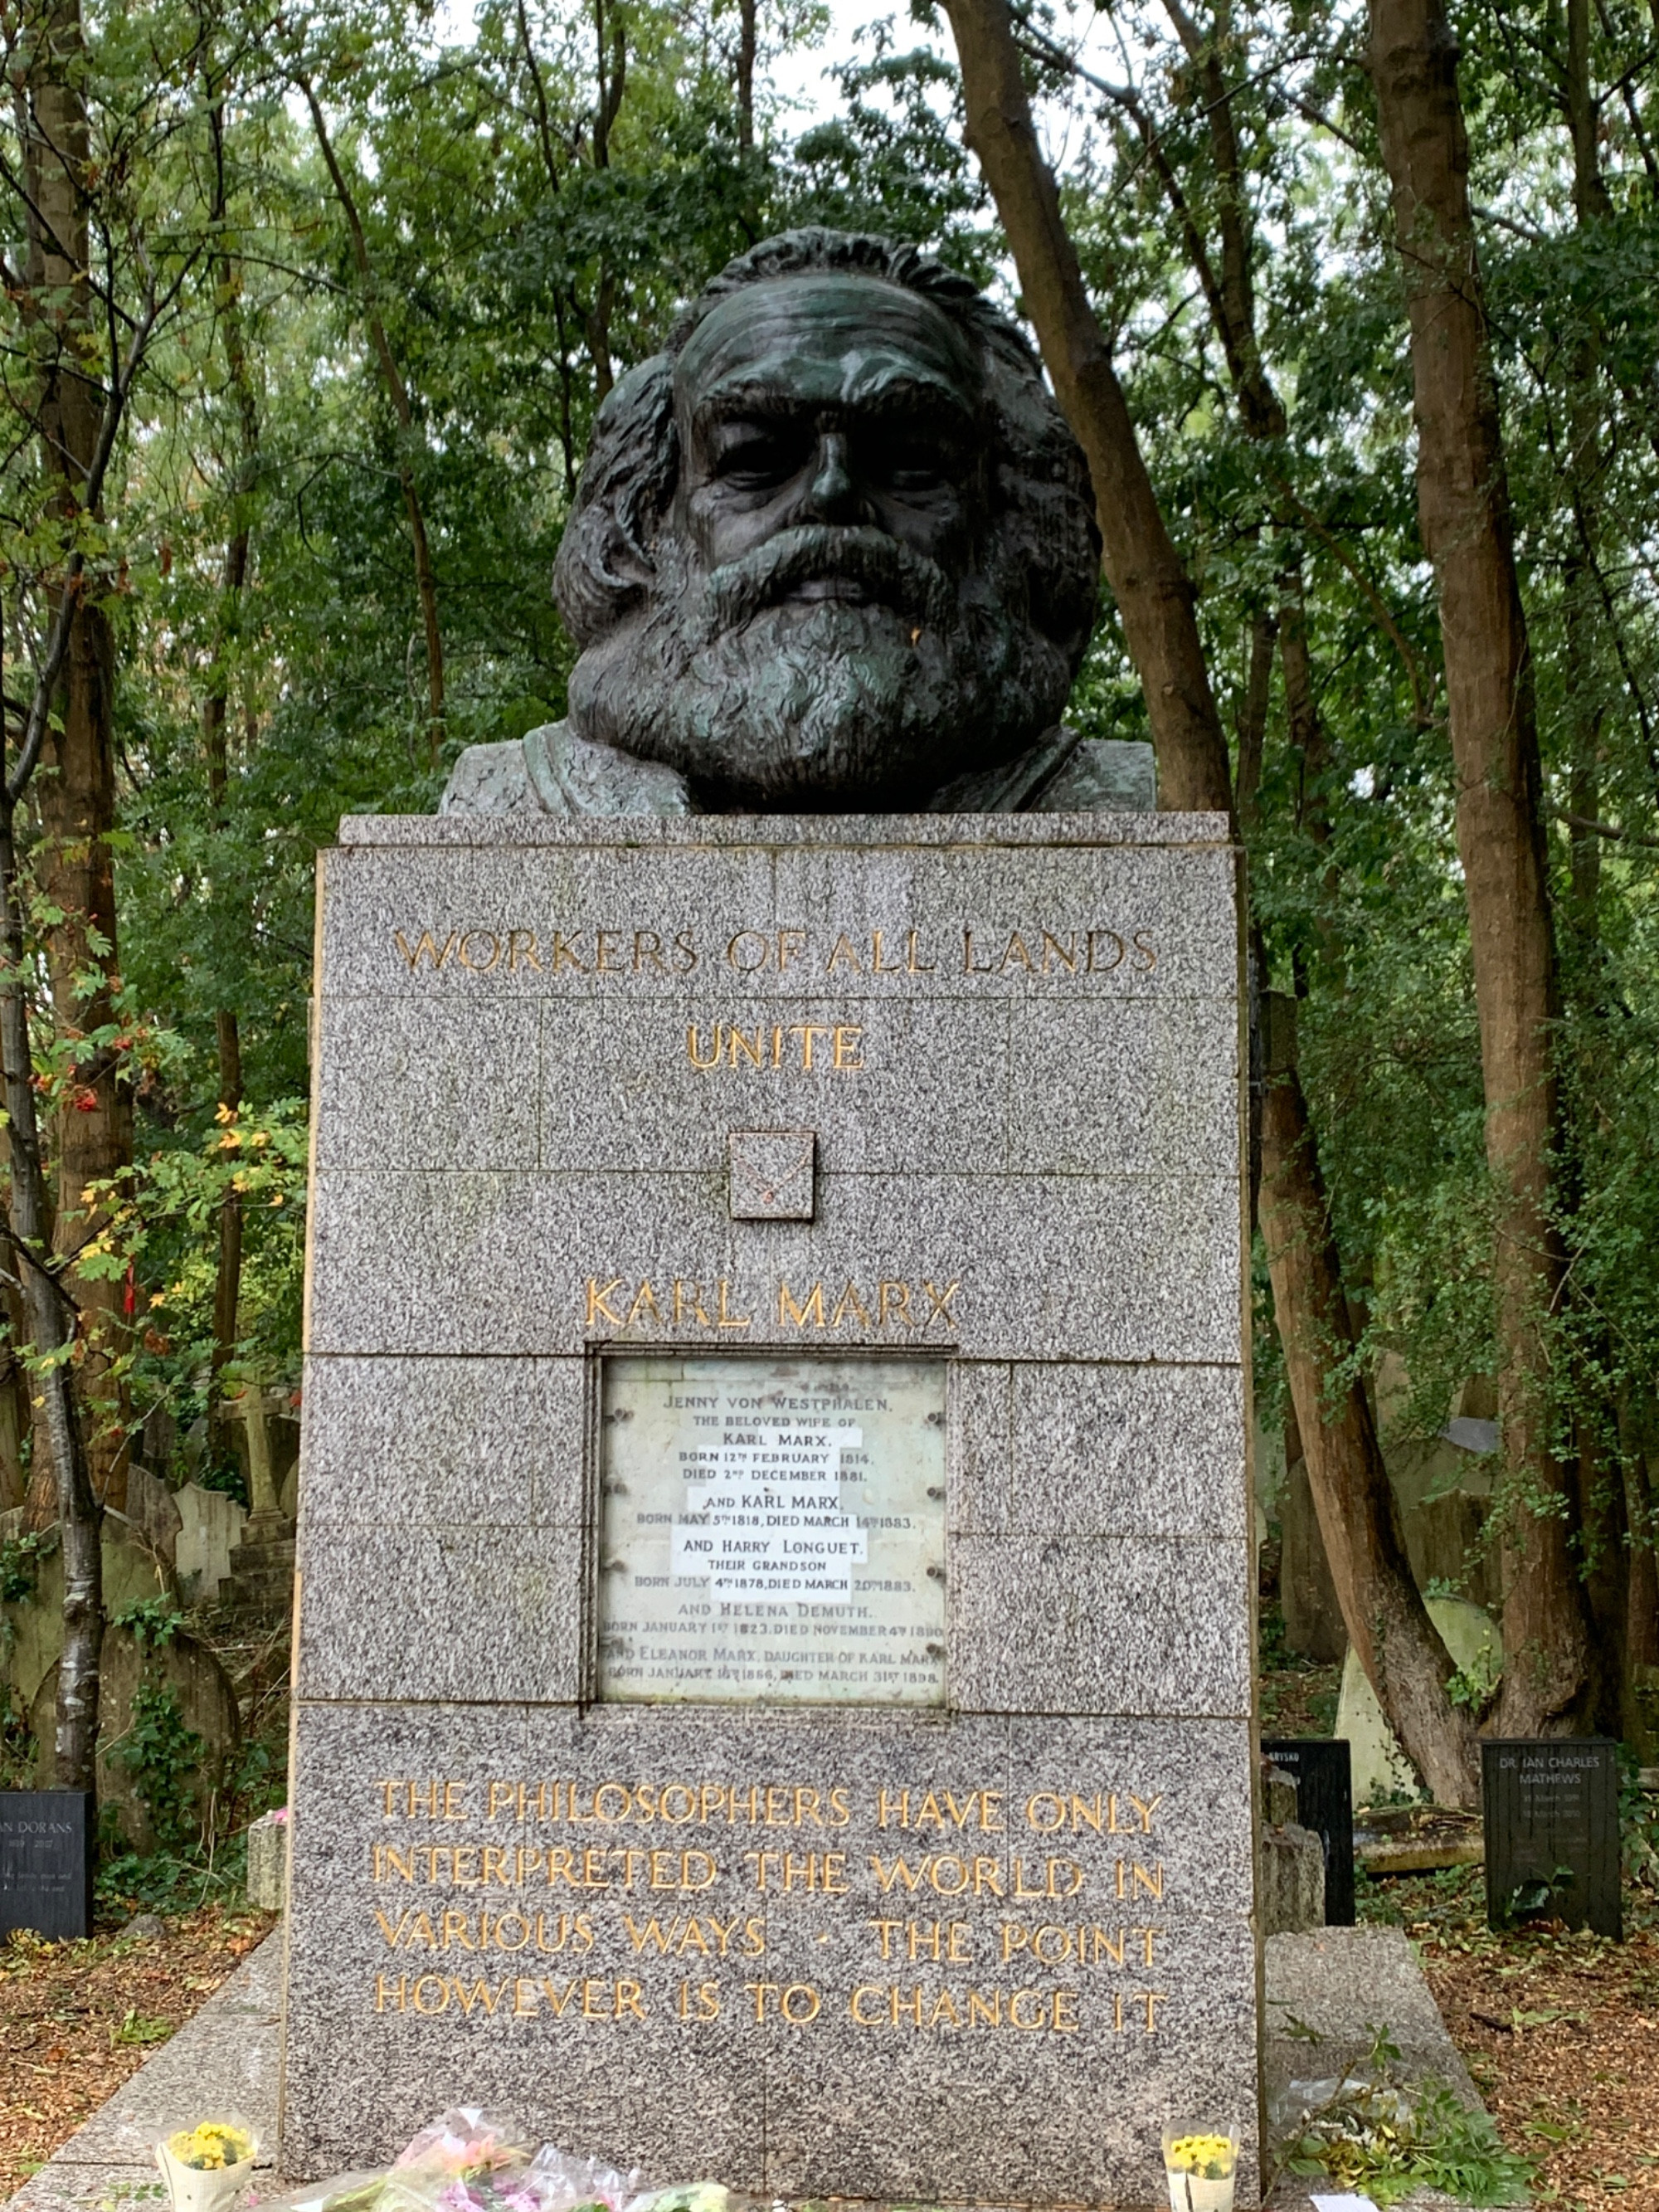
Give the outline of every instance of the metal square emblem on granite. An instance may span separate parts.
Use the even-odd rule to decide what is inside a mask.
[[[730,1170],[730,1212],[734,1219],[812,1220],[815,1211],[816,1134],[811,1129],[732,1131],[728,1137]]]

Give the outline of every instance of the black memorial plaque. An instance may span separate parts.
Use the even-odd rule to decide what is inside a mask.
[[[1489,1924],[1500,1929],[1530,1917],[1555,1918],[1622,1941],[1617,1746],[1604,1738],[1488,1740],[1482,1744],[1486,1883]]]
[[[52,1940],[86,1937],[92,1930],[95,1823],[94,1799],[88,1791],[53,1790],[46,1791],[0,1791],[0,1934],[25,1929]]]
[[[1350,1747],[1346,1739],[1262,1739],[1262,1756],[1297,1784],[1298,1824],[1321,1838],[1325,1858],[1325,1918],[1328,1925],[1352,1926],[1355,1922],[1353,1826]]]

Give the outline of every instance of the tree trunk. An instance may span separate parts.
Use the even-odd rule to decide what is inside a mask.
[[[1170,810],[1231,811],[1231,783],[1226,747],[1194,617],[1192,586],[1159,511],[1106,337],[1089,301],[1074,246],[1064,226],[1054,179],[1039,148],[1006,0],[946,0],[963,80],[967,141],[983,168],[1014,257],[1021,289],[1060,403],[1087,455],[1103,543],[1104,566],[1121,615],[1128,649],[1143,686],[1158,759],[1160,805]]]
[[[1437,1804],[1470,1807],[1479,1801],[1473,1724],[1446,1694],[1453,1664],[1423,1602],[1410,1567],[1396,1499],[1382,1457],[1370,1408],[1361,1379],[1334,1382],[1337,1353],[1348,1343],[1348,1320],[1326,1201],[1295,1062],[1293,1000],[1273,994],[1265,998],[1267,1067],[1262,1115],[1262,1170],[1259,1210],[1296,1421],[1322,1533],[1349,1638],[1404,1748]]]
[[[1498,1345],[1500,1413],[1510,1495],[1504,1521],[1504,1672],[1498,1728],[1516,1736],[1571,1730],[1585,1717],[1590,1671],[1583,1600],[1571,1549],[1571,1483],[1551,1449],[1547,1333],[1563,1291],[1565,1258],[1550,1210],[1549,1154],[1558,1123],[1551,1036],[1557,990],[1540,809],[1540,776],[1528,641],[1516,574],[1498,418],[1468,195],[1468,151],[1455,77],[1456,49],[1442,0],[1371,0],[1370,61],[1407,295],[1417,428],[1419,516],[1425,549],[1436,571],[1457,797],[1456,827],[1469,917],[1486,1110],[1486,1149],[1496,1210],[1493,1273]]]
[[[112,634],[92,579],[84,577],[75,611],[56,716],[42,749],[46,774],[36,788],[42,833],[33,861],[38,889],[65,917],[49,931],[46,949],[58,1034],[71,1042],[114,1027],[118,956],[111,836],[116,814]],[[82,511],[98,439],[101,398],[82,363],[100,344],[86,269],[89,232],[81,184],[88,153],[82,79],[84,60],[78,0],[59,0],[42,14],[28,70],[25,153],[31,200],[28,263],[31,290],[42,306],[33,319],[52,337],[38,406],[44,460],[65,522]],[[105,1039],[79,1056],[56,1131],[56,1249],[70,1257],[100,1231],[109,1209],[82,1194],[131,1164],[132,1106],[120,1054]],[[119,1399],[106,1378],[125,1327],[122,1282],[82,1277],[71,1269],[72,1295],[81,1311],[79,1394],[90,1425],[88,1449],[95,1492],[117,1510],[125,1507],[127,1449]]]
[[[258,453],[258,411],[241,319],[241,270],[237,260],[225,260],[222,301],[227,358],[240,416],[241,447],[234,477],[214,653],[203,708],[203,739],[210,805],[216,830],[223,826],[228,780],[227,726],[230,683],[229,651],[238,634],[251,545],[251,502]],[[218,1419],[221,1376],[237,1343],[243,1244],[241,1194],[228,1187],[220,1202],[209,1406],[210,1420]],[[222,1006],[215,1012],[219,1106],[234,1120],[243,1101],[239,1018],[233,1007]]]
[[[55,1474],[64,1582],[62,1645],[56,1710],[53,1772],[58,1789],[95,1790],[100,1654],[104,1625],[101,1559],[102,1507],[94,1492],[67,1358],[49,1358],[71,1341],[75,1322],[51,1261],[48,1207],[35,1105],[25,975],[22,914],[11,803],[0,791],[0,1069],[3,1070],[10,1170],[9,1226],[33,1350],[48,1363],[37,1376],[36,1446],[45,1441]]]
[[[750,152],[754,145],[754,82],[757,44],[757,0],[739,0],[739,40],[737,60],[737,82],[740,151]]]
[[[1272,611],[1260,609],[1253,619],[1245,694],[1240,707],[1237,732],[1235,793],[1235,809],[1242,827],[1254,826],[1257,813],[1257,799],[1270,700],[1273,665],[1278,623]]]

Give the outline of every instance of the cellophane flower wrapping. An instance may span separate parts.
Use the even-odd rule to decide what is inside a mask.
[[[510,2117],[477,2107],[452,2108],[412,2139],[390,2168],[342,2174],[263,2203],[259,2212],[728,2212],[728,2193],[718,2185],[702,2182],[650,2190],[638,2168],[626,2172],[551,2145],[538,2145]]]

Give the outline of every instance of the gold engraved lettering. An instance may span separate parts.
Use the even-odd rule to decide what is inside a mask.
[[[595,973],[623,973],[619,965],[609,957],[613,951],[620,949],[621,930],[597,928],[595,933],[596,945]]]
[[[657,1304],[651,1283],[647,1279],[641,1281],[627,1316],[627,1326],[633,1326],[647,1318],[655,1324],[661,1326],[662,1316]]]
[[[859,1053],[858,1041],[865,1032],[861,1026],[838,1024],[832,1030],[832,1067],[838,1071],[861,1071],[864,1065]]]
[[[883,1280],[878,1285],[878,1326],[886,1327],[890,1311],[907,1328],[914,1328],[915,1324],[909,1312],[909,1285],[902,1282]]]
[[[394,1981],[392,1977],[378,1972],[375,1977],[375,2009],[377,2013],[391,2008],[400,2012],[405,2009],[407,1976],[398,1975]]]
[[[923,1280],[922,1290],[930,1301],[930,1310],[920,1326],[927,1328],[937,1318],[948,1328],[953,1328],[956,1324],[949,1309],[960,1285],[958,1280],[952,1280],[941,1290],[930,1281]]]
[[[613,1278],[601,1287],[597,1278],[588,1278],[586,1285],[586,1326],[592,1327],[601,1319],[618,1327],[623,1325],[621,1317],[608,1304],[609,1297],[623,1289],[623,1278]]]
[[[808,943],[808,932],[798,927],[779,927],[776,936],[776,965],[780,973],[785,972]]]
[[[677,2009],[681,2019],[693,2019],[702,2021],[712,2021],[720,2016],[717,1984],[708,1982],[700,1983],[693,1993],[690,1983],[683,1981],[679,1985],[677,1998]],[[695,2012],[690,2008],[692,2002],[696,2006]]]
[[[692,933],[689,930],[683,930],[675,933],[674,940],[675,956],[673,965],[674,972],[681,974],[689,973],[695,969],[699,963]]]
[[[1012,931],[998,973],[1005,974],[1015,964],[1021,966],[1029,973],[1036,972],[1030,953],[1020,933]]]
[[[562,931],[555,930],[551,953],[552,972],[556,975],[566,964],[579,974],[587,972],[578,953]]]
[[[906,972],[910,974],[937,973],[935,963],[925,963],[920,960],[919,931],[913,929],[908,933]]]
[[[770,949],[768,939],[759,931],[747,929],[739,932],[728,942],[726,956],[728,966],[741,973],[755,973],[765,967]],[[758,948],[758,957],[750,957],[749,951],[739,955],[738,946]]]
[[[824,971],[826,976],[835,974],[838,962],[844,960],[854,974],[863,974],[863,969],[858,953],[845,933],[838,935],[827,961]]]
[[[673,1285],[673,1325],[681,1326],[684,1315],[687,1292],[696,1321],[704,1327],[714,1327],[713,1320],[703,1309],[701,1298],[701,1285],[696,1282],[688,1283],[677,1279]]]
[[[1157,1808],[1164,1801],[1162,1794],[1144,1801],[1131,1792],[1127,1793],[1129,1803],[1133,1806],[1140,1820],[1142,1833],[1152,1833],[1152,1816]]]
[[[430,929],[422,932],[412,951],[402,930],[394,931],[394,937],[398,950],[412,973],[416,969],[422,957],[428,959],[435,971],[441,971],[456,943],[456,933],[451,932],[440,948],[435,942]]]
[[[788,1033],[802,1039],[802,1065],[804,1072],[811,1072],[813,1068],[813,1038],[832,1036],[832,1026],[824,1024],[803,1024],[788,1025]]]
[[[860,1326],[868,1328],[871,1325],[870,1316],[859,1296],[855,1285],[849,1280],[832,1315],[831,1325],[838,1328],[850,1311]]]
[[[822,1282],[813,1285],[804,1304],[797,1304],[787,1282],[781,1281],[779,1285],[777,1317],[779,1327],[788,1322],[798,1328],[804,1328],[810,1319],[815,1328],[821,1329],[826,1326]]]
[[[895,1857],[890,1869],[878,1856],[872,1854],[869,1860],[881,1894],[885,1895],[899,1883],[906,1892],[914,1893],[927,1879],[932,1860],[925,1858],[913,1869],[909,1862],[902,1857]]]
[[[738,1066],[739,1050],[747,1064],[758,1067],[765,1064],[765,1032],[763,1027],[757,1026],[752,1044],[747,1034],[734,1024],[727,1027],[726,1033],[730,1065],[734,1067]]]
[[[1060,939],[1045,928],[1041,931],[1040,947],[1042,973],[1048,973],[1051,956],[1056,966],[1063,965],[1068,973],[1076,973],[1078,957],[1076,932],[1071,933],[1062,944]]]
[[[1132,933],[1131,942],[1138,954],[1144,956],[1134,963],[1141,972],[1152,972],[1157,966],[1157,955],[1146,932],[1138,931]],[[1149,2033],[1153,2032],[1149,2027]]]
[[[1168,2000],[1167,1993],[1146,1991],[1137,1993],[1146,2006],[1145,2033],[1148,2036],[1155,2036],[1158,2032],[1155,2009],[1157,2005]]]
[[[730,1287],[727,1279],[721,1279],[719,1284],[719,1294],[717,1316],[717,1326],[723,1328],[746,1328],[752,1325],[750,1317],[735,1316],[728,1312],[728,1297]]]
[[[528,929],[516,928],[510,930],[508,936],[508,965],[510,972],[515,972],[521,964],[539,972],[541,964],[538,951],[535,933]]]
[[[1087,933],[1087,950],[1085,973],[1109,972],[1121,963],[1126,955],[1127,948],[1122,939],[1109,929],[1091,929]],[[1103,961],[1097,957],[1097,940],[1108,939],[1115,949],[1111,957]]]
[[[704,1057],[700,1054],[697,1027],[694,1024],[687,1026],[687,1056],[694,1067],[704,1071],[717,1067],[720,1065],[722,1041],[722,1026],[716,1023],[711,1029],[712,1048],[709,1056]]]
[[[884,933],[878,929],[872,932],[872,953],[871,969],[872,974],[889,974],[903,972],[896,963],[884,964],[883,960]]]
[[[663,957],[661,936],[655,931],[635,930],[633,939],[632,968],[635,974],[641,972],[647,961],[658,973],[667,973],[667,967]]]
[[[469,1993],[465,1984],[458,1978],[452,1978],[450,1984],[456,2000],[466,2015],[470,2016],[475,2005],[481,2005],[487,2014],[492,2015],[501,1996],[511,1984],[511,1977],[493,1986],[482,1978],[475,1980]]]
[[[963,936],[963,973],[990,974],[994,972],[993,963],[988,961],[982,963],[975,960],[973,934],[971,929],[964,927]]]

